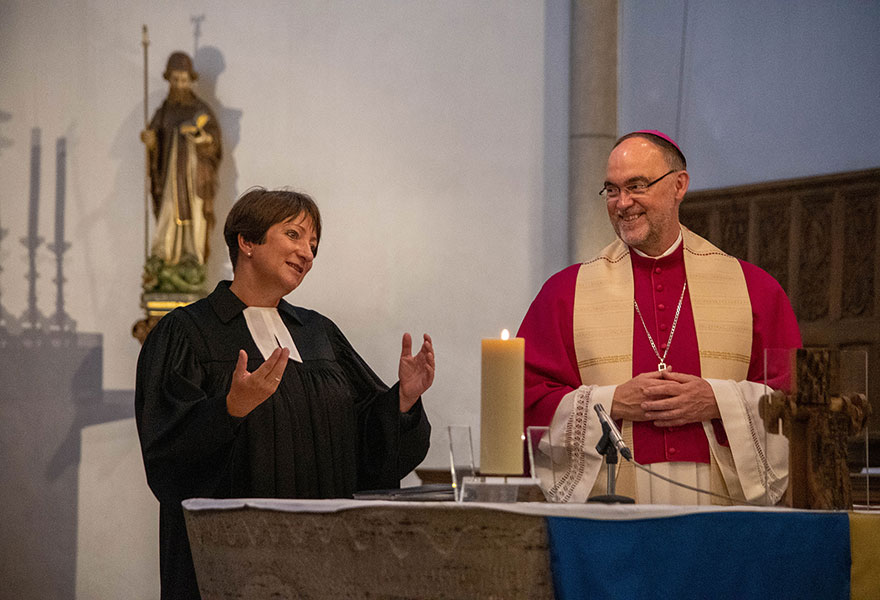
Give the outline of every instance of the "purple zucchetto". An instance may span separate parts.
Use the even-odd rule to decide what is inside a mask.
[[[686,168],[687,163],[684,154],[676,142],[666,134],[656,130],[639,130],[627,135],[644,134],[654,136],[670,144],[678,153]]]
[[[655,130],[640,130],[632,133],[639,133],[650,134],[661,138],[668,142],[674,146],[681,152],[681,150],[678,145],[670,137],[663,133],[659,131]]]

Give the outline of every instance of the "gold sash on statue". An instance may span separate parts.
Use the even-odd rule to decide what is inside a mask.
[[[707,241],[682,227],[685,269],[699,349],[702,377],[739,381],[746,379],[750,360],[752,340],[752,311],[746,283],[739,261],[715,247]],[[587,385],[617,385],[632,379],[633,317],[633,277],[629,249],[619,238],[603,250],[598,257],[580,266],[575,291],[573,329],[575,350],[582,382]],[[621,461],[617,478],[617,493],[636,498],[635,467],[629,462]],[[721,493],[726,491],[712,452],[712,487]],[[593,493],[604,493],[605,467],[603,462]],[[625,442],[632,447],[632,424],[625,421],[622,432]]]

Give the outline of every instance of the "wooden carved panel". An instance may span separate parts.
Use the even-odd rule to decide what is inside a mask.
[[[832,253],[831,242],[832,204],[833,196],[828,194],[808,196],[802,200],[800,228],[801,251],[798,256],[798,300],[796,311],[802,321],[815,321],[828,316],[829,304],[830,259]]]
[[[710,211],[702,209],[691,210],[690,207],[686,208],[682,206],[681,213],[687,215],[687,227],[696,234],[708,239],[711,233]]]
[[[736,257],[748,257],[749,227],[749,202],[733,201],[727,209],[722,209],[719,237],[719,247]]]
[[[870,190],[857,190],[843,199],[848,217],[844,221],[845,232],[844,239],[851,243],[845,244],[843,249],[845,269],[843,273],[842,298],[842,318],[870,317],[874,315],[875,295],[874,296],[875,280],[874,274],[877,268],[878,259],[876,253],[866,251],[872,240],[877,239],[877,222],[878,204],[874,193],[873,198]]]
[[[757,228],[756,263],[770,273],[784,288],[788,288],[789,278],[789,213],[787,203],[778,201],[772,202],[762,202],[757,207]]]

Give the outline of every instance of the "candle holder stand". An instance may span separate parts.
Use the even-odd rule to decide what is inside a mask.
[[[474,465],[473,443],[470,426],[449,426],[450,452],[450,468],[456,502],[481,502],[504,503],[544,501],[544,495],[540,488],[539,480],[529,473],[511,474],[491,474],[478,472]],[[529,437],[524,436],[530,467],[530,473],[535,473],[535,468],[533,446],[530,433]]]

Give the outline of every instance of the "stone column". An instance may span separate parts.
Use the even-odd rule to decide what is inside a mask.
[[[572,262],[582,261],[592,257],[614,238],[603,202],[598,194],[604,182],[607,157],[617,136],[617,56],[618,0],[572,0],[571,37],[570,133],[569,142],[569,249]]]

